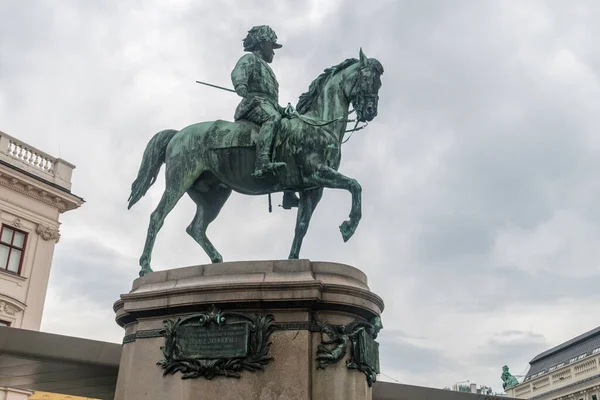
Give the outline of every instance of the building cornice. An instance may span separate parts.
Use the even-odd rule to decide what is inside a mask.
[[[56,208],[62,213],[80,207],[85,201],[81,198],[74,195],[67,191],[59,189],[39,178],[29,176],[26,172],[5,163],[0,160],[0,185],[14,191]],[[4,166],[9,168],[2,168]]]
[[[0,131],[0,170],[9,179],[0,179],[0,185],[11,189],[57,208],[61,212],[77,208],[83,204],[84,200],[71,192],[71,176],[76,166],[60,158],[56,158],[18,139]]]

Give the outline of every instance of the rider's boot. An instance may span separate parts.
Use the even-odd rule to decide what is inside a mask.
[[[276,172],[284,169],[287,165],[283,162],[272,162],[271,159],[270,149],[273,141],[273,124],[269,123],[265,123],[261,128],[259,132],[259,138],[257,141],[257,155],[255,167],[254,177],[261,177],[270,172]]]
[[[298,207],[299,203],[299,199],[296,195],[295,192],[285,191],[283,195],[282,208],[289,210],[289,209]]]

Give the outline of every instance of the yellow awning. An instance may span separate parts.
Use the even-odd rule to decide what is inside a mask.
[[[28,400],[98,400],[93,398],[75,396],[60,394],[44,392],[34,392],[34,394],[29,397]]]

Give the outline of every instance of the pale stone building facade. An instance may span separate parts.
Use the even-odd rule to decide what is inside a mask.
[[[39,331],[41,322],[54,248],[60,237],[60,226],[59,217],[61,213],[78,208],[83,203],[83,199],[71,193],[71,177],[74,166],[62,159],[53,157],[22,142],[0,131],[0,325]],[[17,389],[0,388],[0,399],[13,400],[27,399],[27,393]]]
[[[600,326],[544,352],[536,356],[530,363],[530,368],[522,383],[506,391],[508,395],[516,398],[538,400],[600,400]]]

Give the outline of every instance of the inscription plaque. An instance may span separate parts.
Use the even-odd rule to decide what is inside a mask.
[[[165,337],[165,344],[160,348],[164,358],[157,363],[164,370],[163,375],[174,374],[178,372],[182,373],[182,379],[191,379],[203,377],[210,380],[218,376],[234,378],[239,378],[242,370],[253,372],[263,370],[272,359],[269,355],[270,343],[269,339],[276,326],[273,315],[251,315],[235,312],[224,312],[211,305],[205,312],[163,321],[165,327],[160,331]]]
[[[250,327],[248,322],[238,322],[225,325],[220,325],[212,324],[207,326],[195,325],[188,325],[179,327],[177,335],[177,341],[185,357],[204,359],[235,358],[244,357],[248,356],[248,342],[250,331]]]
[[[358,348],[357,361],[371,368],[376,374],[380,374],[379,351],[379,343],[374,340],[366,331],[360,331],[358,335]]]

